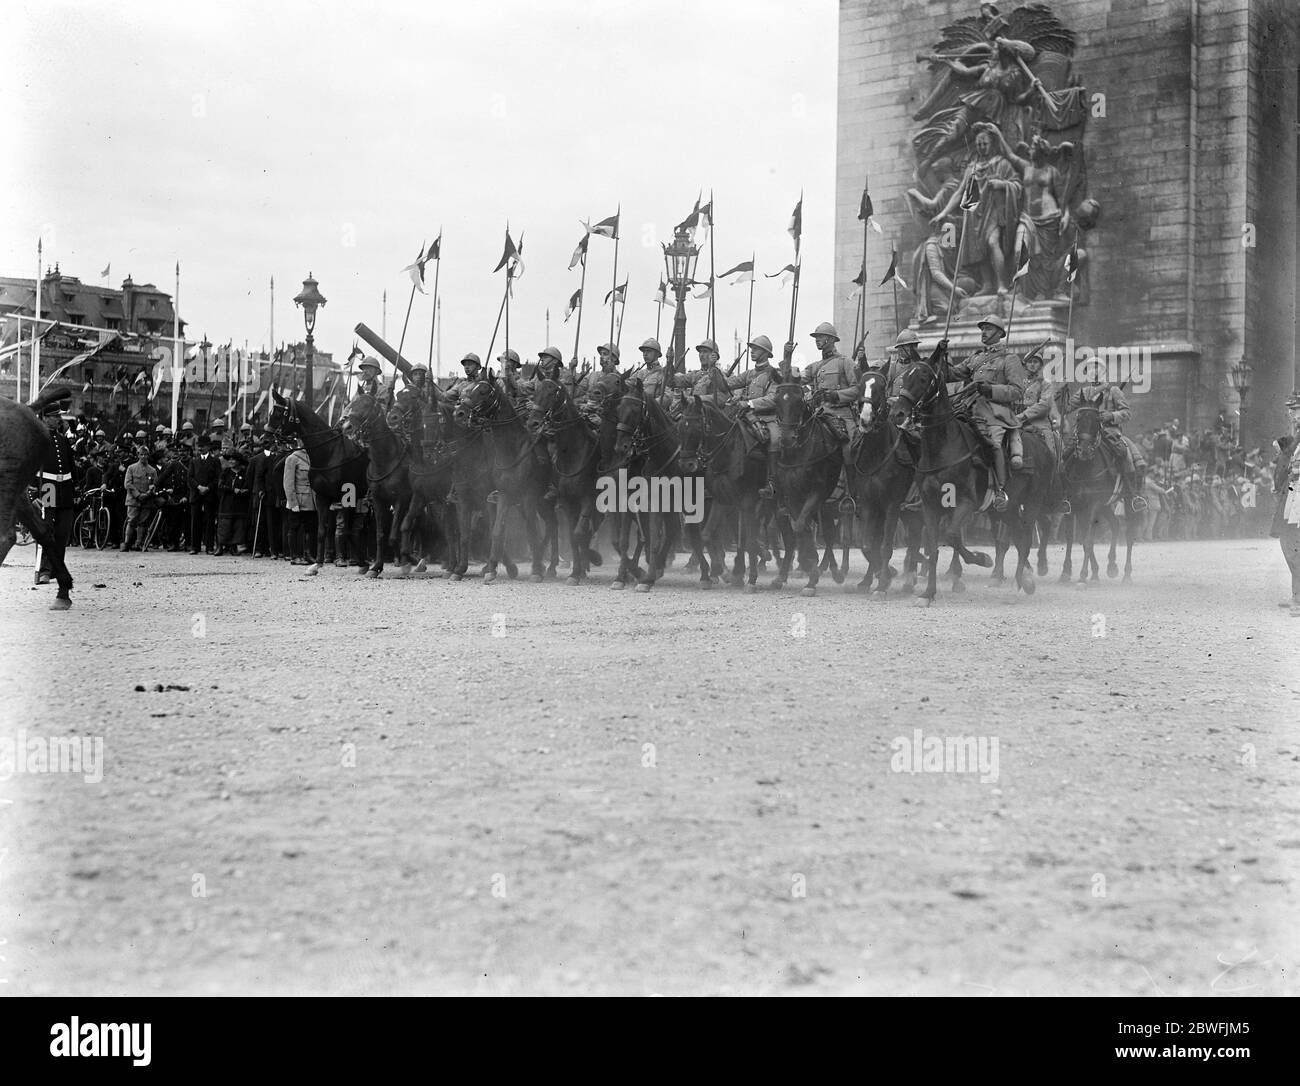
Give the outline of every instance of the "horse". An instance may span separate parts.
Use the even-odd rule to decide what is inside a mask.
[[[778,518],[783,540],[782,555],[772,587],[778,591],[786,585],[796,546],[801,556],[811,551],[814,557],[808,568],[808,584],[802,591],[803,596],[815,596],[823,564],[816,561],[813,529],[823,515],[823,508],[836,486],[843,463],[842,441],[822,411],[811,406],[804,396],[803,386],[793,382],[783,382],[776,387],[774,398],[779,435],[775,487],[787,512]],[[844,576],[834,567],[837,581]]]
[[[31,407],[0,396],[0,565],[4,561],[16,541],[15,523],[21,522],[46,554],[57,583],[58,591],[50,609],[65,610],[71,606],[70,592],[74,580],[65,565],[65,549],[57,541],[52,526],[45,521],[28,493],[28,487],[35,484],[40,467],[52,453],[52,440],[46,426]],[[36,403],[42,402],[39,394]]]
[[[927,584],[916,588],[916,603],[927,607],[935,598],[941,518],[948,517],[947,538],[954,551],[954,592],[961,591],[961,561],[985,567],[992,565],[989,556],[968,551],[961,541],[961,527],[972,513],[991,507],[993,496],[992,472],[983,461],[982,440],[971,422],[957,416],[948,394],[946,382],[946,355],[937,365],[918,359],[905,370],[892,421],[919,431],[917,466],[925,523]],[[994,523],[1005,524],[1018,550],[1016,585],[1029,596],[1037,588],[1029,561],[1033,523],[1044,506],[1050,460],[1046,444],[1032,432],[1024,435],[1026,470],[1012,472],[1007,484],[1008,505],[1004,512],[989,511]]]
[[[673,422],[657,400],[646,396],[641,379],[633,379],[628,390],[620,397],[616,410],[616,438],[612,457],[608,465],[608,471],[626,470],[628,478],[640,477],[651,495],[662,494],[675,478],[684,492],[686,484],[678,457],[680,449]],[[641,534],[645,542],[646,570],[638,576],[637,592],[648,592],[662,575],[678,538],[681,522],[678,511],[653,510],[624,515],[625,522],[633,516],[646,527]],[[633,563],[629,563],[624,550],[620,555],[619,577],[625,582],[632,574]],[[692,525],[693,532],[698,534],[698,525]]]
[[[552,380],[538,380],[534,386],[531,399],[531,413],[539,439],[546,441],[551,458],[557,494],[556,504],[568,516],[572,565],[566,585],[579,586],[587,579],[591,566],[602,565],[601,554],[590,545],[604,515],[596,507],[596,480],[598,473],[599,440],[585,423],[564,386]]]
[[[904,440],[905,434],[889,416],[887,397],[887,375],[874,367],[864,371],[862,389],[863,400],[859,415],[860,428],[850,452],[849,490],[857,515],[863,523],[862,551],[868,562],[868,570],[856,587],[859,592],[869,592],[874,578],[877,600],[885,599],[894,575],[890,562],[901,508],[915,476],[912,458]],[[908,571],[913,583],[918,547],[916,528],[919,519],[914,514],[905,521],[908,529]]]
[[[1072,570],[1071,556],[1076,526],[1083,525],[1081,583],[1099,578],[1099,569],[1094,550],[1095,531],[1100,520],[1108,520],[1111,528],[1107,573],[1112,579],[1118,575],[1117,554],[1118,520],[1111,509],[1122,493],[1122,473],[1110,463],[1101,445],[1100,410],[1095,406],[1083,405],[1074,412],[1074,435],[1066,453],[1064,472],[1074,516],[1066,542],[1067,547],[1060,580],[1069,581]],[[1124,522],[1126,549],[1123,583],[1131,582],[1132,554],[1135,538],[1135,525],[1132,512],[1125,502]]]
[[[443,409],[442,418],[446,438],[444,456],[450,465],[453,483],[450,503],[456,506],[456,527],[452,560],[449,569],[449,580],[460,581],[468,574],[475,521],[487,514],[487,498],[494,488],[492,454],[487,444],[487,429],[472,422],[462,402],[448,402]],[[518,575],[508,556],[503,561],[509,576]]]
[[[509,396],[497,381],[480,380],[463,394],[454,414],[460,426],[480,429],[488,434],[492,476],[498,496],[492,527],[489,555],[483,576],[484,583],[491,583],[497,578],[497,566],[504,559],[506,522],[510,506],[519,506],[531,556],[531,581],[538,583],[544,580],[543,542],[538,532],[538,521],[543,505],[541,499],[549,480],[549,467],[539,463],[533,454],[538,438],[528,430]],[[551,529],[550,538],[554,537],[554,507],[547,505]],[[513,566],[508,566],[509,575],[514,578]]]
[[[375,524],[375,552],[373,562],[364,574],[373,580],[384,575],[386,543],[392,546],[395,559],[401,566],[401,577],[409,576],[417,560],[412,554],[412,534],[407,512],[412,500],[412,490],[408,472],[412,459],[409,445],[403,436],[390,429],[384,409],[374,397],[363,393],[352,398],[344,412],[343,430],[368,450],[369,456],[366,478]]]
[[[301,436],[309,461],[309,482],[318,499],[317,536],[317,558],[323,560],[328,533],[331,529],[327,513],[331,504],[340,503],[345,530],[351,539],[352,558],[350,563],[363,573],[367,570],[363,519],[359,512],[367,490],[368,452],[344,432],[342,427],[331,427],[325,420],[298,401],[286,398],[273,388],[271,410],[267,424],[267,430],[291,437]],[[319,567],[313,564],[306,572],[314,575]]]

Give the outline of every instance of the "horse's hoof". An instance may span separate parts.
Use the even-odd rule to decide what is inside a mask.
[[[303,571],[303,576],[314,576],[318,575],[319,569],[319,564],[313,564]]]
[[[815,586],[808,586],[801,590],[801,596],[806,597],[815,597],[817,593],[817,590]]]
[[[454,582],[459,582],[463,580],[463,574],[457,572],[453,572],[449,575],[449,579]]]
[[[757,591],[757,585],[752,583],[746,583],[743,587],[743,591],[747,594],[755,594]]]
[[[544,579],[542,573],[532,573],[529,578],[530,583],[542,583]]]
[[[571,587],[579,586],[582,582],[582,581],[579,577],[571,576],[566,579],[565,584]]]
[[[1107,577],[1113,579],[1119,575],[1119,568],[1115,565],[1109,565],[1107,568]]]
[[[651,585],[647,583],[638,583],[636,586],[636,591],[640,593],[648,593],[651,589]]]
[[[415,567],[416,571],[423,573],[427,572],[427,560],[421,559]]]
[[[699,583],[700,590],[711,590],[714,586],[714,582],[709,579],[702,579]]]
[[[488,584],[493,583],[497,578],[497,573],[494,571],[488,571],[483,574],[483,583]]]
[[[846,581],[847,574],[847,570],[832,570],[832,578],[835,584],[842,584]]]
[[[914,607],[928,608],[932,603],[932,599],[922,595],[914,597],[912,602]]]
[[[367,579],[378,579],[380,575],[380,571],[376,569],[369,569],[365,575]]]
[[[868,597],[870,601],[880,604],[884,604],[888,602],[888,595],[887,588],[882,587]]]
[[[863,593],[871,592],[871,581],[870,577],[864,577],[856,586],[856,591]]]
[[[1069,583],[1073,577],[1069,570],[1063,570],[1057,579],[1059,583]]]
[[[970,564],[985,568],[993,567],[993,559],[987,554],[980,552],[972,552]]]
[[[1037,571],[1038,576],[1047,576],[1049,570],[1047,560],[1038,562]]]
[[[408,567],[393,567],[385,571],[384,579],[407,579],[409,575]]]
[[[1122,579],[1122,584],[1131,584],[1131,572],[1125,572]]]
[[[49,606],[49,610],[58,611],[64,611],[70,609],[72,605],[70,598],[60,597],[56,597]]]
[[[626,586],[624,582],[616,580],[610,584],[610,590],[619,591],[625,590]]]
[[[989,580],[989,585],[992,587],[1000,587],[1006,584],[1006,579],[1004,575],[992,575]]]
[[[955,578],[951,587],[951,591],[956,594],[965,593],[967,589],[963,578]]]
[[[773,580],[770,585],[770,590],[777,591],[784,590],[786,582],[783,580]]]

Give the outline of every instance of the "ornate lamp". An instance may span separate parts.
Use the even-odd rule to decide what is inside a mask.
[[[304,390],[304,401],[308,410],[314,410],[313,370],[314,358],[314,344],[313,335],[318,307],[325,306],[327,299],[318,291],[318,283],[309,271],[308,277],[303,281],[303,290],[293,299],[295,306],[302,306],[306,333],[306,368]]]
[[[694,281],[694,274],[700,248],[693,243],[685,226],[677,226],[672,243],[662,246],[664,255],[667,280],[674,291],[676,302],[672,344],[668,368],[670,373],[674,363],[685,364],[686,349],[685,344],[686,320],[684,302],[686,293]]]

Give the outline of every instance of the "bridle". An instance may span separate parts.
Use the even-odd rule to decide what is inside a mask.
[[[635,392],[624,393],[619,402],[619,408],[630,402],[641,405],[639,416],[634,426],[620,420],[616,425],[616,431],[621,435],[620,442],[626,439],[625,447],[626,453],[618,463],[625,464],[635,459],[645,457],[669,440],[676,440],[676,448],[664,458],[663,464],[666,465],[681,452],[681,441],[676,439],[671,425],[657,435],[646,432],[650,419],[649,400]]]
[[[783,388],[800,389],[799,401],[801,417],[800,422],[792,424],[783,422],[777,417],[778,430],[783,433],[794,431],[794,440],[790,446],[777,446],[777,466],[788,469],[809,468],[833,457],[841,456],[841,440],[823,420],[817,409],[811,407],[803,400],[801,386],[791,382],[783,382],[776,387],[778,395]],[[790,462],[783,457],[788,448],[801,449],[809,443],[816,425],[821,425],[830,445],[827,451],[820,455],[815,455],[806,460]]]
[[[716,434],[717,440],[711,449],[705,443],[711,435],[709,426],[710,416],[706,405],[702,400],[699,404],[699,431],[688,430],[689,414],[689,407],[677,422],[679,434],[679,457],[684,460],[697,462],[700,471],[707,471],[711,460],[724,448],[740,424],[740,416],[729,416],[718,408],[718,413],[729,422],[726,428]],[[687,446],[687,435],[695,437],[694,447]]]

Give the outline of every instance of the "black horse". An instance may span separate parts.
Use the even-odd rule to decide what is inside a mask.
[[[351,540],[351,562],[361,573],[367,570],[363,517],[360,512],[362,501],[368,493],[367,473],[368,451],[343,432],[342,427],[331,427],[325,420],[296,400],[286,398],[272,388],[272,407],[266,428],[290,437],[301,436],[310,463],[309,482],[318,499],[316,556],[323,558],[328,535],[333,529],[328,513],[332,504],[339,502],[345,530]],[[313,566],[306,572],[314,573],[317,567]]]
[[[1073,413],[1073,438],[1067,450],[1064,471],[1073,514],[1072,525],[1066,540],[1067,547],[1060,580],[1067,581],[1071,575],[1071,553],[1077,528],[1082,525],[1082,556],[1080,583],[1099,579],[1099,569],[1094,547],[1095,530],[1103,520],[1108,522],[1111,530],[1107,572],[1112,579],[1118,575],[1117,554],[1118,521],[1112,507],[1122,499],[1122,473],[1109,460],[1100,441],[1101,430],[1100,413],[1097,407],[1084,404]],[[1123,580],[1130,583],[1136,527],[1128,502],[1123,502],[1126,551]]]

